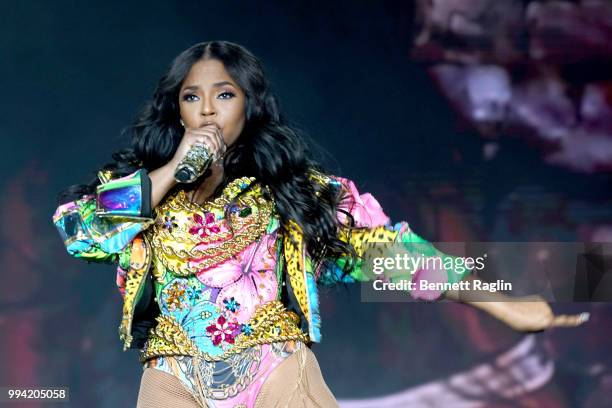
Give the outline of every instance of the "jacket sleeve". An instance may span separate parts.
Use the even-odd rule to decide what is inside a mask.
[[[457,266],[463,263],[454,261],[457,257],[449,255],[439,250],[432,244],[414,232],[406,221],[392,223],[376,199],[369,193],[360,193],[352,180],[336,176],[331,176],[331,181],[341,192],[342,197],[338,209],[338,220],[345,226],[350,220],[346,213],[351,214],[355,229],[340,228],[339,237],[344,241],[349,243],[354,247],[358,257],[346,274],[342,271],[349,257],[341,257],[333,262],[325,261],[318,272],[318,282],[323,285],[332,285],[342,282],[348,283],[378,279],[389,282],[396,282],[400,280],[410,280],[415,282],[415,289],[409,293],[416,299],[437,300],[445,292],[429,290],[418,290],[420,280],[424,279],[430,282],[458,282],[469,275],[469,270]],[[438,266],[430,269],[420,268],[412,272],[400,273],[396,271],[392,273],[383,272],[380,276],[366,271],[364,265],[364,255],[372,243],[392,244],[387,246],[392,250],[386,254],[402,252],[415,257],[439,257]],[[433,265],[433,263],[423,265]]]
[[[60,205],[56,210],[53,216],[53,221],[64,243],[68,253],[72,256],[90,261],[106,263],[125,263],[129,257],[129,243],[142,231],[154,222],[151,206],[151,182],[146,169],[140,169],[124,177],[112,179],[108,172],[100,172],[99,177],[102,182],[97,188],[95,194],[85,195],[79,199]]]

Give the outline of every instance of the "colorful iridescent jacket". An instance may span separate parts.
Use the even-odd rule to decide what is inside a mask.
[[[371,274],[364,273],[363,256],[368,244],[374,242],[401,243],[408,252],[448,257],[412,231],[405,221],[392,224],[373,195],[359,193],[352,180],[311,171],[310,176],[318,185],[338,189],[343,198],[338,209],[338,220],[347,223],[346,211],[351,214],[357,229],[350,232],[339,227],[340,238],[353,245],[360,258],[346,276],[341,272],[346,260],[324,261],[315,265],[304,244],[300,227],[292,221],[287,225],[283,236],[273,200],[267,200],[262,192],[265,188],[252,177],[244,177],[232,181],[224,189],[222,195],[204,207],[188,202],[184,189],[168,195],[155,209],[151,208],[151,183],[146,170],[142,169],[124,177],[114,179],[109,172],[99,172],[100,183],[95,194],[60,205],[52,217],[70,255],[91,261],[117,264],[117,284],[123,299],[123,316],[118,330],[125,347],[141,349],[143,361],[153,356],[179,354],[194,355],[202,352],[176,322],[160,313],[159,303],[164,308],[180,306],[176,297],[165,297],[163,302],[157,302],[160,297],[159,282],[164,282],[171,270],[173,277],[189,277],[209,270],[213,271],[240,256],[257,241],[274,233],[275,263],[271,258],[277,281],[277,293],[269,295],[272,299],[247,316],[249,320],[231,326],[238,331],[224,338],[232,342],[222,349],[207,349],[204,358],[219,359],[227,357],[230,353],[258,343],[295,339],[307,342],[321,342],[318,285],[371,280]],[[436,271],[420,270],[410,278],[454,282],[461,280],[463,276],[454,270]],[[433,300],[443,292],[420,293],[415,290],[410,295]],[[224,214],[228,207],[234,230],[230,230]],[[233,298],[223,300],[229,310],[236,306]],[[179,288],[181,296],[188,296],[189,285]],[[194,330],[206,331],[206,326],[198,326]],[[216,311],[202,311],[204,317]],[[229,323],[222,318],[221,323],[227,328]],[[209,278],[197,275],[203,283]],[[382,280],[394,281],[383,275]]]

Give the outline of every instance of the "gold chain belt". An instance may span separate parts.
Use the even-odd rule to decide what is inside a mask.
[[[233,346],[221,354],[215,356],[200,350],[184,329],[172,316],[162,315],[156,318],[158,323],[156,327],[150,329],[148,339],[140,355],[141,363],[158,356],[183,355],[196,356],[208,361],[217,361],[224,360],[233,355],[255,345],[266,344],[291,340],[298,340],[308,344],[310,338],[299,327],[299,317],[295,312],[286,310],[285,306],[278,299],[259,306],[254,313],[248,323],[253,330],[249,333],[240,333],[235,337]]]

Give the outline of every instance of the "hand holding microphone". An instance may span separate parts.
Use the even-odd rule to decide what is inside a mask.
[[[179,160],[174,175],[176,181],[182,183],[189,183],[194,181],[203,174],[210,166],[214,162],[221,159],[226,150],[226,146],[220,128],[214,122],[210,122],[199,128],[185,128],[185,133],[172,161]]]

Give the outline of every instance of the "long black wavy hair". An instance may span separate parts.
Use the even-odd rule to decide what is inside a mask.
[[[193,65],[201,59],[214,59],[220,61],[245,94],[245,126],[240,136],[224,155],[224,178],[213,194],[217,196],[230,181],[238,177],[253,176],[260,182],[268,187],[274,198],[281,223],[281,231],[286,233],[285,226],[289,220],[295,221],[302,229],[307,249],[317,263],[342,257],[346,260],[343,267],[344,275],[349,272],[354,264],[356,253],[352,245],[338,238],[338,227],[355,227],[352,217],[346,212],[348,223],[340,225],[337,218],[338,204],[343,198],[338,190],[318,184],[307,175],[313,170],[325,174],[323,168],[314,158],[301,131],[287,123],[280,112],[276,97],[271,91],[260,61],[249,51],[240,45],[226,41],[211,41],[196,44],[182,52],[174,59],[166,73],[161,77],[151,100],[147,102],[132,124],[121,131],[123,136],[131,137],[131,143],[129,147],[113,153],[113,162],[103,166],[102,170],[110,170],[114,177],[127,175],[141,168],[152,171],[166,164],[173,156],[181,140],[184,130],[180,123],[178,100],[181,86]],[[58,202],[64,203],[94,192],[100,182],[96,176],[89,184],[74,185],[59,193]],[[206,172],[200,179],[207,177]],[[176,188],[185,188],[179,184]]]

